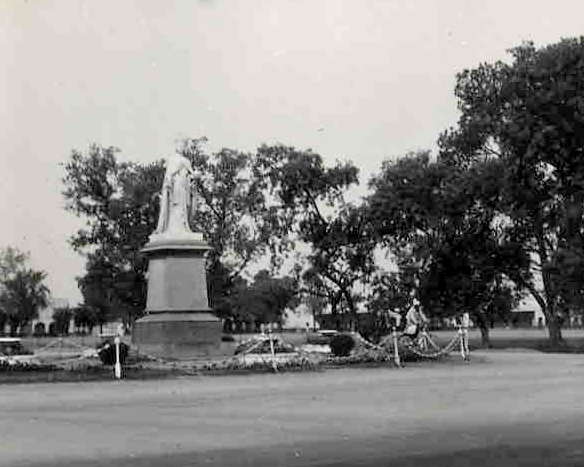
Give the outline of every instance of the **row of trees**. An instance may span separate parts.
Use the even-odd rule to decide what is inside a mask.
[[[50,292],[45,282],[47,277],[45,272],[33,269],[29,264],[29,254],[25,253],[14,247],[7,247],[0,250],[0,335],[8,326],[8,332],[12,336],[22,332],[38,317],[41,310],[49,306]],[[83,306],[72,309],[66,307],[53,310],[51,329],[45,329],[44,323],[38,322],[33,330],[34,334],[43,335],[48,332],[60,335],[68,333],[71,320],[73,320],[75,327],[89,331],[99,323],[96,312],[89,307]]]
[[[0,333],[8,325],[10,334],[14,335],[21,329],[26,326],[34,319],[38,317],[39,310],[47,306],[49,298],[49,289],[45,284],[46,272],[35,270],[28,265],[29,256],[15,248],[8,247],[0,251]]]
[[[281,145],[261,146],[253,154],[227,149],[210,154],[204,150],[204,139],[185,139],[179,149],[190,161],[197,176],[193,187],[198,198],[190,220],[193,230],[200,231],[212,248],[207,264],[210,303],[219,314],[233,323],[276,321],[285,307],[302,295],[315,308],[329,307],[332,313],[355,315],[363,301],[371,312],[380,316],[389,308],[405,309],[416,293],[431,316],[446,317],[470,310],[487,343],[489,322],[509,312],[524,294],[532,294],[545,316],[552,345],[561,342],[561,314],[581,309],[582,291],[584,167],[584,39],[572,39],[539,49],[528,43],[511,50],[511,63],[484,64],[458,74],[455,92],[461,114],[458,124],[440,135],[438,157],[422,151],[384,162],[379,172],[369,182],[369,194],[358,202],[347,202],[347,195],[358,183],[358,169],[352,162],[339,162],[328,168],[319,154]],[[87,220],[87,225],[72,237],[72,246],[87,257],[87,272],[79,281],[86,305],[96,311],[100,321],[120,311],[128,322],[141,314],[145,303],[145,261],[139,251],[155,227],[163,168],[162,161],[151,164],[123,163],[117,159],[117,149],[93,145],[85,155],[75,150],[65,166],[64,191],[68,209]],[[397,267],[387,272],[375,258],[390,256]],[[249,282],[244,278],[260,262],[270,265]],[[285,266],[289,276],[277,277]]]

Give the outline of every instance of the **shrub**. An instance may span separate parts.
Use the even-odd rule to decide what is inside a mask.
[[[100,359],[104,365],[114,365],[116,356],[115,353],[115,344],[112,339],[108,339],[97,347],[97,352]],[[125,361],[129,351],[129,346],[121,342],[120,345],[120,362],[122,365]]]
[[[350,335],[346,334],[339,334],[332,337],[330,341],[330,347],[333,355],[338,356],[348,356],[355,345],[355,341]]]
[[[45,323],[39,322],[35,324],[33,332],[33,336],[36,337],[41,337],[45,335],[46,333]]]
[[[380,350],[361,349],[353,352],[347,356],[329,356],[326,361],[326,363],[339,365],[348,364],[358,364],[381,363],[385,364],[393,361],[393,356],[384,351]]]
[[[268,359],[264,361],[255,361],[251,362],[234,358],[230,360],[219,362],[208,363],[198,368],[203,371],[215,371],[228,373],[231,371],[259,371],[263,372],[268,371],[272,372],[275,368],[277,371],[313,371],[318,368],[318,364],[310,359],[302,356],[297,356],[285,361],[281,361],[277,362],[274,369],[274,364]]]
[[[15,372],[39,372],[37,371],[48,372],[58,370],[58,367],[50,364],[45,364],[37,362],[9,362],[3,359],[0,363],[0,373]]]
[[[73,312],[68,308],[57,308],[53,313],[53,318],[54,328],[57,334],[62,335],[68,335],[70,322],[73,316]]]

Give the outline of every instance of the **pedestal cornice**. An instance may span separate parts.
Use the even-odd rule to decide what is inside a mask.
[[[188,234],[175,235],[169,234],[154,234],[150,236],[149,241],[142,249],[141,252],[148,254],[158,253],[164,251],[175,251],[179,252],[196,251],[204,253],[212,248],[204,241],[201,233],[190,233]]]

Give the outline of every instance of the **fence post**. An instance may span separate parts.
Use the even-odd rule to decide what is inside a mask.
[[[272,335],[272,328],[271,323],[270,323],[267,330],[270,345],[270,349],[272,358],[272,368],[273,368],[276,373],[277,371],[277,363],[275,357],[275,352],[273,340]]]
[[[115,346],[115,359],[114,372],[116,379],[121,379],[121,373],[120,352],[120,337],[116,336],[114,340]]]
[[[397,329],[395,325],[392,328],[392,335],[394,350],[394,362],[396,366],[401,367],[401,362],[399,353],[399,349],[397,333]]]
[[[461,353],[464,360],[468,360],[470,356],[470,352],[468,344],[468,330],[470,326],[470,313],[466,312],[462,314],[460,333],[461,331]]]

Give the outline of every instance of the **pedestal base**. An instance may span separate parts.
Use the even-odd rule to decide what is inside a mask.
[[[133,342],[140,354],[162,358],[179,359],[183,360],[218,355],[222,353],[220,346],[221,342],[222,326],[220,320],[210,313],[205,312],[166,313],[162,312],[148,315],[136,321],[133,328]]]
[[[222,327],[221,320],[211,313],[208,305],[205,264],[205,252],[209,250],[208,245],[203,242],[202,235],[190,232],[172,233],[154,234],[142,251],[148,258],[148,288],[146,310],[146,316],[136,321],[133,328],[133,341],[139,353],[161,358],[180,359],[193,359],[208,356],[213,356],[220,352]]]

